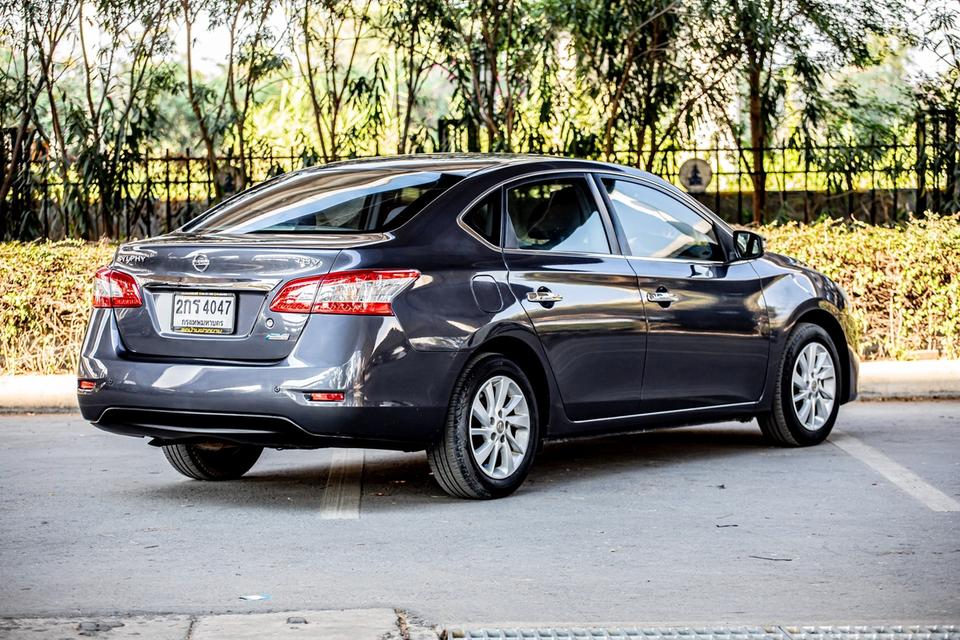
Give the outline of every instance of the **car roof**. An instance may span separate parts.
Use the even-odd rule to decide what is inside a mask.
[[[459,175],[464,177],[510,166],[541,164],[550,164],[559,169],[568,164],[571,169],[611,170],[646,177],[655,176],[630,167],[604,162],[535,154],[467,153],[438,153],[434,154],[422,154],[372,157],[340,161],[317,166],[311,169],[345,168],[345,167],[376,170],[408,170],[431,171]]]

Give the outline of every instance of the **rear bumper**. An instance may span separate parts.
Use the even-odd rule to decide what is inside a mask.
[[[83,417],[108,432],[176,441],[210,438],[282,448],[310,448],[330,446],[363,446],[397,449],[421,449],[433,440],[441,429],[452,385],[463,354],[455,352],[422,352],[411,349],[394,317],[345,317],[307,325],[290,356],[276,363],[243,364],[191,360],[187,357],[161,359],[138,356],[125,349],[110,310],[95,310],[82,348],[78,377],[96,381],[95,390],[77,395]],[[343,391],[342,402],[311,402],[306,395],[310,391]]]

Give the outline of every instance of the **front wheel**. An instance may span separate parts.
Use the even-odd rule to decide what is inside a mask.
[[[437,481],[446,492],[455,497],[478,499],[490,499],[509,495],[522,484],[532,464],[539,439],[539,418],[533,389],[526,375],[514,362],[498,354],[484,354],[470,362],[456,383],[448,411],[446,425],[438,440],[428,450],[428,461]]]
[[[235,445],[215,442],[166,445],[162,447],[166,460],[180,473],[193,479],[214,481],[238,479],[252,468],[262,454],[262,447],[247,445]]]
[[[838,415],[841,384],[839,358],[832,340],[825,330],[816,325],[804,323],[797,326],[789,338],[784,352],[775,387],[772,410],[758,417],[761,430],[767,439],[778,445],[791,447],[815,445],[823,441],[830,433]]]

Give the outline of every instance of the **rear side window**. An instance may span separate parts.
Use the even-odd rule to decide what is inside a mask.
[[[464,223],[479,235],[495,246],[500,246],[501,241],[500,224],[500,190],[495,190],[472,208],[463,218]]]
[[[575,178],[561,178],[526,184],[509,189],[507,193],[507,210],[517,241],[517,248],[570,252],[609,253],[610,249],[604,225],[600,214],[584,180]]]
[[[310,234],[389,231],[406,222],[459,180],[460,176],[431,172],[411,172],[407,170],[340,170],[332,169],[292,173],[240,194],[184,227],[182,231],[195,233],[250,234]]]
[[[712,224],[694,211],[668,195],[657,190],[629,181],[603,178],[602,183],[613,204],[616,216],[626,236],[630,252],[634,256],[642,257],[722,261],[724,257]]]

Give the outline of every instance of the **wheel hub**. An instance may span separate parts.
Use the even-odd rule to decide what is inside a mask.
[[[529,406],[525,395],[517,382],[507,376],[499,375],[490,378],[480,386],[471,404],[470,429],[471,448],[474,460],[485,475],[495,479],[502,479],[511,476],[525,458],[529,446],[530,428]]]
[[[792,393],[794,409],[798,419],[804,428],[814,432],[822,427],[832,413],[835,401],[836,385],[836,375],[833,360],[827,348],[819,342],[810,342],[800,351],[794,364],[792,376]]]

